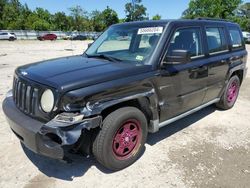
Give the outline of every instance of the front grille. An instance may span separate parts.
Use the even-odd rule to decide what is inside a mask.
[[[20,110],[29,115],[30,115],[34,116],[38,107],[38,94],[39,90],[30,84],[20,80],[19,78],[14,77],[13,86],[13,98],[16,105]]]

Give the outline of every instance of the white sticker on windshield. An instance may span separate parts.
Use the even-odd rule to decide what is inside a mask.
[[[151,34],[162,33],[163,31],[163,27],[149,27],[145,28],[141,28],[138,30],[138,34],[140,35],[145,34]]]

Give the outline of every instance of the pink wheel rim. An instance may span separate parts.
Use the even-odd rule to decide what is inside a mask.
[[[233,81],[228,88],[227,93],[227,99],[228,103],[233,103],[235,102],[238,95],[239,87],[236,81]]]
[[[115,157],[120,160],[128,159],[129,158],[136,153],[139,147],[141,141],[142,135],[141,129],[140,122],[134,119],[131,119],[124,122],[115,134],[113,138],[113,140],[112,149]]]

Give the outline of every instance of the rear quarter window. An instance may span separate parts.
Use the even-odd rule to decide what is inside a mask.
[[[243,40],[241,36],[241,31],[237,28],[231,27],[230,29],[229,27],[230,41],[231,39],[232,48],[235,49],[242,48],[243,46]]]

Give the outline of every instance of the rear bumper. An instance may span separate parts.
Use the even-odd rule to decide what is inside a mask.
[[[3,110],[6,116],[9,123],[10,127],[15,134],[25,146],[34,152],[42,155],[56,159],[65,159],[67,154],[67,150],[72,149],[79,139],[83,131],[88,128],[89,129],[92,127],[97,127],[101,122],[101,117],[99,116],[89,119],[84,119],[81,123],[70,125],[66,127],[58,127],[56,123],[55,124],[53,120],[46,124],[30,117],[21,112],[16,106],[14,102],[12,97],[9,97],[4,100],[3,105]]]

